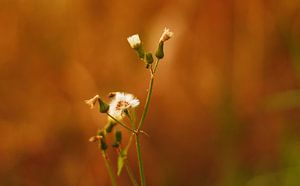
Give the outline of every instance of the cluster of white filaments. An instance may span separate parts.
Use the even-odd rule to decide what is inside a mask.
[[[134,34],[136,35],[133,35],[127,38],[128,41],[131,47],[134,48],[139,47],[140,44],[141,46],[141,41],[138,34]]]
[[[161,36],[160,40],[158,41],[163,42],[164,42],[168,40],[173,36],[173,32],[172,32],[167,28],[165,28],[163,34]]]
[[[127,109],[129,109],[137,107],[140,103],[140,101],[135,97],[131,94],[122,92],[117,92],[113,94],[113,98],[110,104],[109,105],[109,109],[108,113],[117,119],[123,119],[125,115],[124,112]]]

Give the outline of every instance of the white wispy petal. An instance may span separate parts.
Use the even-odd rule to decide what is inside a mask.
[[[174,34],[175,33],[171,32],[168,28],[165,28],[163,34],[161,36],[159,41],[162,42],[164,42],[170,39]]]
[[[141,41],[138,34],[134,34],[136,35],[133,35],[127,38],[127,39],[129,43],[132,48],[136,48],[137,46],[141,44]]]
[[[109,105],[110,105],[108,113],[118,119],[123,119],[124,115],[124,110],[133,108],[137,107],[140,103],[138,99],[133,95],[128,93],[120,92],[116,92],[114,97]]]

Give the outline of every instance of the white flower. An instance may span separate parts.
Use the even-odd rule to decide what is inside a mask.
[[[88,100],[85,100],[85,103],[89,105],[92,110],[94,107],[94,106],[100,97],[101,96],[97,95],[92,98]]]
[[[163,42],[164,42],[168,40],[173,36],[173,31],[172,33],[169,29],[165,28],[163,34],[161,36],[160,40],[158,41]]]
[[[117,119],[121,120],[122,119],[124,118],[125,114],[124,115],[124,110],[133,108],[137,107],[140,103],[140,101],[135,97],[131,94],[122,92],[115,92],[115,97],[114,95],[113,99],[109,105],[110,106],[109,109],[108,113]]]
[[[141,45],[141,41],[138,34],[134,34],[136,35],[133,35],[127,38],[128,41],[131,47],[135,49]]]

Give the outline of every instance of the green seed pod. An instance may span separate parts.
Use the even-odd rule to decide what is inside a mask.
[[[115,134],[115,138],[116,142],[121,143],[122,138],[122,134],[121,131],[116,131]]]
[[[105,127],[105,131],[108,133],[112,133],[111,132],[116,124],[116,123],[111,121],[110,119],[109,122]]]
[[[100,141],[99,146],[101,150],[105,151],[107,148],[108,147],[105,141],[105,132],[102,130],[98,130],[97,135],[98,136],[99,136]]]
[[[100,141],[100,146],[101,150],[105,151],[108,147],[106,143],[104,138],[101,138]]]
[[[112,146],[115,148],[118,148],[120,146],[122,138],[122,134],[121,131],[116,131],[115,134],[115,141]]]
[[[162,42],[160,42],[155,55],[157,58],[158,59],[162,59],[164,56],[164,51],[163,46],[164,48],[164,42],[160,41]]]
[[[143,60],[145,56],[145,53],[142,45],[138,45],[138,47],[134,48],[136,51],[139,57],[139,58]]]
[[[99,104],[99,112],[103,113],[107,113],[107,112],[109,109],[109,105],[107,104],[99,98],[98,100]]]
[[[153,58],[152,53],[146,53],[145,57],[146,59],[146,63],[148,64],[152,64],[153,62]]]

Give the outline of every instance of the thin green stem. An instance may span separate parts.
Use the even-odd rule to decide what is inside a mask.
[[[157,59],[153,72],[154,74],[156,71],[160,60],[158,59]]]
[[[114,117],[108,113],[107,114],[108,116],[123,127],[132,132],[132,133],[136,133],[136,131],[132,129],[125,124]]]
[[[149,104],[151,99],[153,86],[154,82],[154,77],[152,73],[151,72],[151,76],[149,84],[148,92],[145,105],[144,108],[143,115],[142,113],[141,119],[138,126],[138,132],[142,127],[143,125],[149,109]]]
[[[126,112],[128,113],[127,116],[129,119],[132,129],[136,129],[136,122],[135,124],[136,120],[136,113],[134,109],[133,108],[130,112]]]
[[[136,186],[138,186],[138,184],[131,169],[128,164],[128,162],[129,161],[125,160],[125,166],[128,174],[131,180],[133,185]],[[128,114],[129,119],[132,127],[134,130],[136,127],[135,122],[136,114],[134,109],[130,114]],[[126,150],[127,152],[132,142],[133,136],[135,134],[132,134],[129,139],[128,145],[126,146]]]
[[[132,171],[129,165],[128,166],[128,162],[129,161],[125,160],[125,166],[129,177],[133,185],[134,186],[138,186],[138,184]]]
[[[136,129],[135,121],[136,115],[135,117],[136,114],[134,110],[133,112],[130,112],[132,113],[127,115],[129,116],[128,117],[130,121],[131,125],[133,129]],[[140,133],[145,135],[149,137],[150,135],[146,132],[142,130],[135,130],[136,133]],[[132,117],[131,115],[132,115],[134,116]]]
[[[131,168],[130,167],[127,159],[125,159],[124,162],[125,167],[128,175],[133,185],[134,186],[138,186],[138,184],[134,175]],[[125,149],[126,152],[126,154],[131,144],[132,138],[134,134],[133,133],[130,137],[129,142]],[[120,155],[121,151],[122,151],[120,146],[117,150],[118,155]]]
[[[133,135],[135,134],[132,134],[129,139],[127,146],[125,147],[126,151],[128,151],[132,143]]]
[[[124,162],[125,167],[128,175],[131,181],[134,186],[138,186],[136,179],[130,167],[127,159],[125,159]],[[133,135],[131,135],[127,146],[126,145],[125,151],[127,152],[131,144]],[[121,148],[119,146],[118,151],[119,154],[121,152]]]
[[[116,180],[115,176],[113,172],[113,169],[109,160],[106,155],[105,151],[102,151],[102,155],[106,166],[111,180],[112,186],[116,186],[117,184],[116,185]]]
[[[138,126],[137,133],[135,133],[136,141],[136,145],[137,155],[138,159],[140,176],[141,182],[141,186],[146,186],[146,182],[145,178],[143,162],[142,158],[140,140],[139,135],[139,131],[140,131],[143,125],[149,109],[149,104],[151,99],[153,86],[154,80],[153,71],[150,71],[151,77],[150,79],[148,92],[145,105],[144,108],[143,115],[142,113],[141,119]],[[155,68],[156,70],[157,66],[157,64]]]
[[[137,134],[135,134],[136,140],[137,158],[138,157],[139,168],[140,176],[141,186],[146,186],[146,182],[144,172],[144,170],[142,156],[141,152],[140,143],[139,135]]]

